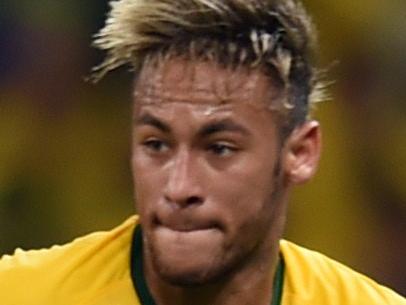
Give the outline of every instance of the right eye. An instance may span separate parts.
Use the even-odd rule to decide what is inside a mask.
[[[141,144],[149,150],[156,153],[166,152],[169,148],[168,144],[165,142],[161,140],[157,139],[149,139],[145,141]]]
[[[222,157],[225,157],[230,156],[234,153],[237,152],[237,148],[236,147],[226,143],[218,142],[219,143],[214,143],[209,146],[208,149],[211,152],[215,155]]]

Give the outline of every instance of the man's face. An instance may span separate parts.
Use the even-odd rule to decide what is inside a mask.
[[[143,229],[146,258],[160,277],[172,283],[183,284],[198,284],[210,282],[256,258],[266,253],[274,244],[280,229],[275,226],[283,216],[281,195],[283,191],[280,167],[281,150],[275,116],[269,109],[269,101],[279,90],[271,88],[269,79],[260,72],[241,68],[234,71],[222,68],[213,63],[173,59],[158,67],[145,70],[136,87],[134,114],[132,166],[135,188],[135,198]]]

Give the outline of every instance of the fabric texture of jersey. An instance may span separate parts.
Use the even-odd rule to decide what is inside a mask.
[[[11,256],[3,256],[0,261],[0,305],[141,305],[142,303],[134,288],[130,270],[131,254],[131,247],[134,230],[138,222],[138,217],[132,217],[112,231],[94,233],[78,239],[64,246],[56,246],[45,250],[17,251]],[[334,261],[319,253],[305,249],[287,241],[281,241],[280,246],[285,265],[281,305],[383,305],[406,305],[406,300],[391,290],[354,271],[343,265]]]

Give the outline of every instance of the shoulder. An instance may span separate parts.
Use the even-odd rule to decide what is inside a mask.
[[[363,304],[377,305],[380,304],[406,304],[406,300],[392,290],[377,283],[369,278],[322,254],[296,245],[290,242],[283,240],[280,242],[281,252],[285,261],[285,276],[284,299],[290,300],[283,304],[312,304],[335,305],[344,304],[348,305]]]
[[[70,304],[76,303],[75,298],[82,299],[95,292],[103,289],[111,283],[122,281],[131,281],[128,267],[133,229],[138,221],[137,217],[132,217],[111,231],[93,233],[77,239],[65,245],[57,245],[47,249],[24,251],[18,248],[13,255],[5,255],[0,260],[0,298],[3,304],[51,304],[52,299],[55,303],[62,304],[56,300],[68,297]]]

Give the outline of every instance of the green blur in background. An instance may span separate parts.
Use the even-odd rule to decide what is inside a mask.
[[[95,86],[84,81],[92,66],[100,62],[102,55],[90,47],[91,35],[101,27],[108,8],[107,2],[98,0],[41,1],[19,1],[3,0],[0,15],[0,254],[12,253],[17,246],[25,249],[46,247],[67,242],[76,237],[93,231],[110,229],[134,213],[131,175],[129,167],[131,131],[131,74],[124,70],[114,72]],[[324,139],[322,160],[318,175],[311,183],[297,189],[291,201],[286,238],[335,258],[406,295],[406,289],[406,7],[405,0],[380,1],[376,0],[338,1],[306,0],[305,4],[313,15],[319,29],[321,48],[321,66],[330,68],[328,79],[335,81],[330,89],[332,100],[318,105],[314,116],[321,121]]]

